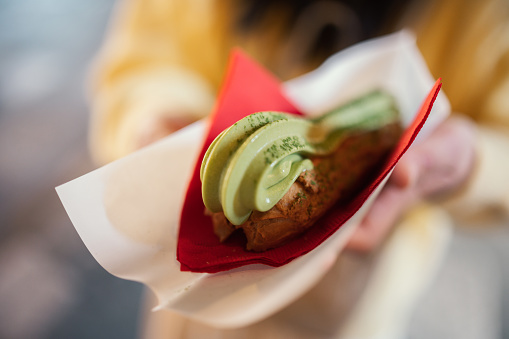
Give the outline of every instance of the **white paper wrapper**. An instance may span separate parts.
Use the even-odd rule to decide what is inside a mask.
[[[196,320],[216,327],[231,328],[248,325],[270,315],[284,307],[310,289],[329,270],[354,229],[365,213],[383,185],[379,187],[363,206],[345,225],[316,249],[284,266],[275,268],[259,265],[253,265],[217,274],[182,272],[176,258],[176,245],[180,212],[188,182],[201,146],[206,124],[202,121],[194,124],[153,145],[58,187],[57,191],[64,206],[77,231],[93,256],[107,270],[118,277],[144,283],[154,291],[159,300],[159,308],[170,309]],[[359,44],[332,57],[315,71],[284,84],[284,89],[297,107],[309,114],[318,114],[374,88],[385,88],[396,97],[405,125],[411,122],[434,82],[415,44],[414,37],[406,31]],[[449,114],[450,106],[444,95],[440,93],[429,118],[420,135],[421,139]]]

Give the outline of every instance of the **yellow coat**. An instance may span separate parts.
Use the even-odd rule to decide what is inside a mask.
[[[443,89],[450,100],[454,111],[468,115],[478,123],[477,156],[474,170],[467,184],[453,197],[444,202],[423,204],[410,211],[378,254],[375,265],[371,259],[360,259],[346,253],[320,285],[281,313],[249,328],[232,331],[220,331],[188,321],[173,313],[162,311],[146,318],[145,335],[151,338],[196,338],[217,336],[223,338],[282,338],[320,338],[319,333],[334,333],[335,337],[354,337],[373,338],[385,333],[392,338],[404,331],[404,325],[413,304],[439,264],[450,233],[452,215],[495,208],[505,213],[509,210],[509,184],[506,179],[509,169],[509,3],[501,0],[438,0],[413,4],[394,25],[394,29],[409,27],[415,30],[420,48],[433,74],[443,79]],[[236,31],[232,27],[239,8],[230,0],[128,0],[120,3],[94,70],[91,89],[92,113],[90,140],[92,153],[98,163],[106,163],[134,151],[140,127],[153,116],[186,114],[198,120],[210,111],[223,74],[230,48],[238,45],[284,80],[313,69],[322,60],[310,59],[294,54],[294,40],[285,36],[285,11],[276,11],[264,18],[258,30],[249,33]],[[351,281],[364,276],[367,269],[371,274],[364,291],[354,308],[344,306],[345,290],[356,290]],[[309,309],[322,310],[310,315]]]
[[[239,45],[283,80],[299,75],[316,67],[318,63],[302,58],[295,61],[294,49],[283,34],[284,12],[274,12],[256,32],[238,33],[232,30],[235,7],[227,0],[127,0],[120,4],[104,46],[98,58],[92,80],[92,115],[90,131],[91,152],[98,163],[106,163],[134,151],[137,147],[135,139],[139,129],[150,116],[180,114],[184,112],[197,119],[204,116],[210,111],[226,65],[230,47]],[[445,92],[451,101],[453,110],[473,117],[481,126],[478,171],[491,179],[506,171],[498,162],[504,160],[507,147],[506,130],[509,126],[509,25],[509,5],[502,0],[474,1],[447,0],[435,2],[431,5],[415,5],[395,26],[410,26],[416,30],[419,46],[433,74],[443,79]],[[484,202],[509,204],[509,192],[504,187],[486,180],[473,180],[475,191],[486,190],[484,194],[476,194],[475,205]],[[485,165],[493,160],[497,166]]]

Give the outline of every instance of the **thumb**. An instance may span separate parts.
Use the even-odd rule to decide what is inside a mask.
[[[410,154],[405,154],[407,155],[403,156],[395,167],[393,172],[389,180],[391,184],[399,188],[407,188],[415,186],[417,182],[420,173],[420,166],[418,166],[418,163],[414,156]]]

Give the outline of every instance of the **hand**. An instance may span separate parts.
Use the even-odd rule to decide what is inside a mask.
[[[184,115],[178,115],[173,117],[165,116],[159,116],[153,117],[145,122],[145,124],[141,126],[138,138],[137,144],[138,148],[144,147],[158,140],[163,138],[180,129],[194,122],[195,120],[188,116]]]
[[[358,251],[367,252],[373,250],[384,240],[391,229],[404,212],[419,201],[423,199],[445,194],[459,188],[467,179],[473,166],[475,156],[474,147],[474,140],[475,126],[471,121],[463,117],[456,116],[450,118],[443,123],[425,140],[413,145],[401,159],[395,168],[387,184],[375,201],[367,215],[354,233],[346,248]]]

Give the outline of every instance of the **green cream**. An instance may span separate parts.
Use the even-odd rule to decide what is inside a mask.
[[[212,212],[222,212],[233,225],[240,225],[248,219],[253,210],[264,212],[272,208],[285,194],[303,171],[312,169],[313,165],[309,157],[327,155],[333,152],[347,135],[363,130],[375,129],[399,119],[393,98],[385,92],[376,91],[351,102],[318,118],[306,119],[293,115],[276,112],[260,112],[247,116],[224,131],[214,140],[205,154],[201,167],[200,176],[202,183],[202,195],[205,206]]]

